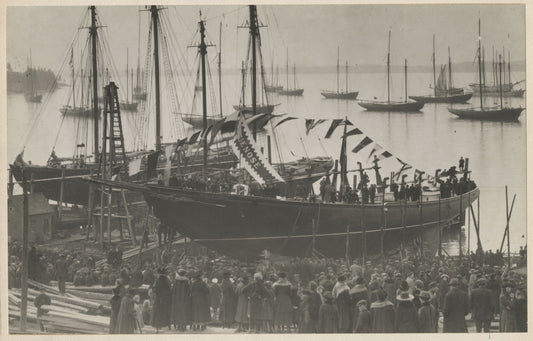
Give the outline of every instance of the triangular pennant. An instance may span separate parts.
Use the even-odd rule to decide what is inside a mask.
[[[287,117],[283,119],[274,126],[275,127],[276,127],[282,124],[283,123],[284,123],[291,120],[297,119],[297,117]]]
[[[383,147],[376,143],[372,149],[368,156],[367,161],[368,162],[375,153],[380,150],[384,148]]]
[[[392,156],[393,155],[389,152],[387,151],[383,151],[385,152],[381,153],[379,157],[378,156],[379,160],[380,160],[388,158]]]
[[[335,130],[340,124],[343,120],[341,119],[334,119],[331,124],[329,128],[325,137],[326,138],[330,138],[333,133]]]
[[[357,153],[361,150],[368,145],[373,142],[373,140],[367,136],[352,150],[353,153]]]
[[[212,144],[215,138],[221,129],[225,122],[225,120],[223,119],[218,121],[211,127],[213,127],[211,131],[211,136],[209,144]]]
[[[198,131],[196,132],[192,135],[191,136],[188,141],[188,144],[193,144],[197,142],[198,138],[200,135],[201,131]]]
[[[351,130],[346,133],[345,136],[346,137],[354,135],[359,135],[364,133],[358,128],[355,128]]]
[[[396,157],[397,161],[399,161],[402,165],[402,166],[396,175],[396,181],[398,181],[400,177],[401,174],[407,170],[412,168],[413,167],[400,159]]]
[[[305,122],[306,131],[306,135],[308,135],[310,130],[312,129],[315,121],[314,119],[306,119]]]

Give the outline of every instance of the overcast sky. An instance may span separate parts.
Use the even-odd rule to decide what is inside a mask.
[[[273,56],[277,63],[284,65],[287,46],[291,63],[303,66],[335,65],[337,45],[341,47],[341,61],[348,60],[350,64],[380,64],[385,61],[388,30],[392,30],[392,61],[399,65],[406,57],[411,65],[423,65],[431,63],[432,35],[436,34],[437,62],[447,62],[447,47],[450,45],[454,62],[472,61],[475,56],[479,14],[482,21],[482,39],[487,55],[492,55],[492,47],[510,49],[512,60],[525,61],[525,5],[308,5],[292,6],[258,6],[258,14],[262,24],[269,26],[261,29],[265,62],[269,66]],[[65,53],[86,9],[79,6],[35,7],[9,7],[7,13],[7,60],[17,69],[25,68],[28,52],[31,47],[34,65],[46,67],[56,70],[65,57]],[[200,9],[207,20],[208,35],[214,44],[218,44],[219,22],[223,23],[223,38],[222,49],[225,67],[238,67],[245,54],[247,31],[235,28],[248,18],[248,8],[244,6],[190,6],[167,7],[165,14],[172,23],[174,39],[181,46],[175,50],[193,58],[196,50],[185,48],[191,43],[196,30]],[[126,63],[126,48],[129,48],[130,64],[136,64],[139,6],[99,6],[97,10],[103,22],[116,65],[121,68]],[[146,41],[149,12],[141,12],[142,41]],[[209,50],[213,57],[216,52],[214,48]],[[144,59],[144,46],[140,51]]]

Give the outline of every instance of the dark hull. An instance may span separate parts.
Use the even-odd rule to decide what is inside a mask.
[[[256,108],[256,113],[259,114],[271,114],[273,111],[276,105],[257,105]],[[244,106],[234,105],[233,108],[238,111],[242,112],[246,114],[250,114],[253,112],[253,108],[249,106]]]
[[[434,96],[409,96],[409,98],[414,100],[418,102],[427,103],[465,103],[469,100],[470,100],[473,94],[471,93],[469,94],[454,95]]]
[[[90,175],[90,168],[80,168],[76,169],[70,168],[59,168],[40,166],[33,166],[29,165],[25,166],[28,181],[32,175],[34,180],[56,178],[60,178],[64,169],[64,177]],[[73,178],[64,180],[63,202],[72,204],[83,205],[87,205],[88,201],[88,191],[89,187],[87,183],[80,178]],[[60,197],[60,187],[61,179],[42,182],[34,182],[34,191],[43,193],[49,200],[59,201]],[[22,167],[15,165],[10,165],[13,175],[17,181],[22,181]],[[94,165],[94,172],[97,172],[97,165]]]
[[[518,90],[504,91],[503,90],[502,95],[504,97],[523,97],[525,90],[521,89]],[[486,96],[493,96],[497,97],[501,95],[500,94],[499,91],[483,91],[483,95]],[[475,96],[479,96],[480,94],[478,90],[477,92],[473,92]]]
[[[359,92],[350,92],[340,93],[334,92],[325,91],[321,92],[322,97],[323,96],[327,99],[349,99],[353,100],[357,99]]]
[[[138,103],[131,103],[122,102],[120,103],[120,107],[122,110],[131,111],[137,111],[137,109]]]
[[[296,89],[292,90],[279,90],[278,93],[279,95],[290,96],[302,96],[304,91],[304,89]]]
[[[74,107],[76,108],[68,107],[61,107],[60,111],[63,115],[78,116],[87,116],[92,115],[93,111],[92,109],[80,107]]]
[[[449,112],[461,118],[466,119],[484,120],[501,121],[517,121],[520,115],[524,108],[501,108],[493,109],[489,108],[485,109],[475,108],[468,109],[448,108]]]
[[[25,99],[27,102],[36,103],[41,103],[42,99],[42,95],[34,95],[27,93],[29,94],[25,94]]]
[[[423,102],[381,102],[363,101],[359,101],[358,104],[362,107],[369,111],[378,111],[387,112],[391,111],[406,112],[415,112],[419,111],[423,108],[424,104]]]
[[[437,88],[436,91],[437,92],[437,96],[456,95],[464,94],[464,90],[463,88],[459,88],[445,89]]]
[[[408,238],[418,232],[434,233],[435,229],[457,218],[479,196],[479,190],[475,189],[468,193],[454,198],[442,199],[440,205],[438,201],[425,201],[419,209],[418,202],[409,202],[405,204],[398,202],[386,202],[387,212],[383,213],[381,204],[359,206],[340,204],[321,204],[308,202],[286,201],[259,197],[209,193],[174,189],[156,186],[152,191],[145,193],[145,198],[154,208],[155,215],[172,228],[201,244],[225,254],[242,259],[256,258],[265,248],[273,253],[291,256],[304,256],[309,254],[313,237],[313,223],[318,224],[315,235],[316,241],[316,250],[329,257],[339,258],[345,256],[346,230],[349,226],[350,256],[356,257],[361,255],[361,246],[364,226],[368,253],[373,254],[380,252],[381,231],[383,231],[384,246],[388,249],[399,246],[403,236]],[[439,205],[441,221],[439,221]]]

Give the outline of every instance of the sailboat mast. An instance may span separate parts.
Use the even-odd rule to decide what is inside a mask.
[[[219,110],[221,118],[223,116],[222,101],[222,85],[221,78],[222,74],[221,67],[222,63],[221,56],[221,51],[222,31],[222,22],[220,22],[219,27],[219,43],[218,64],[218,70],[219,100],[219,106],[220,106]]]
[[[483,86],[484,86],[482,78],[483,78],[482,72],[481,47],[481,21],[479,17],[478,26],[478,59],[479,75],[480,95],[480,101],[481,109],[483,109]]]
[[[140,35],[141,27],[140,23],[141,19],[140,13],[139,11],[138,22],[138,52],[136,76],[136,81],[135,90],[138,92],[140,92],[140,87],[141,89],[140,82]]]
[[[204,21],[200,19],[199,23],[200,29],[200,37],[201,39],[199,47],[199,52],[201,56],[202,84],[202,94],[203,116],[203,130],[204,132],[202,140],[203,140],[203,168],[204,174],[207,169],[207,152],[208,154],[207,145],[207,134],[205,133],[207,128],[207,106],[206,75],[206,71],[205,60],[207,52],[207,46],[205,42],[205,28]]]
[[[486,84],[486,80],[485,63],[485,51],[483,47],[482,56],[482,66],[483,82],[483,86],[487,85]]]
[[[405,59],[405,102],[406,104],[408,99],[407,94],[407,59]]]
[[[505,57],[505,47],[503,47],[502,50],[502,55],[500,55],[500,57],[501,59],[503,55],[503,61],[501,60],[498,62],[503,63],[504,66],[506,64]],[[499,71],[503,73],[503,84],[506,84],[506,70],[504,67],[502,72],[502,70]],[[499,67],[501,70],[501,66],[500,64]]]
[[[346,59],[346,90],[345,90],[347,94],[348,92],[348,62]]]
[[[34,73],[32,63],[32,53],[30,48],[30,56],[29,61],[30,69],[29,67],[30,75],[29,73],[30,79],[31,93],[32,99],[35,95],[34,76],[33,73]]]
[[[95,6],[91,6],[91,24],[90,31],[92,50],[92,74],[93,96],[93,123],[94,145],[94,156],[96,161],[98,159],[99,151],[99,119],[98,96],[98,80],[97,57],[97,34],[96,17],[96,13]]]
[[[337,67],[336,71],[337,71],[336,75],[337,79],[336,78],[337,82],[337,95],[339,92],[339,66],[340,68],[339,61],[339,57],[340,49],[338,46],[337,53]]]
[[[242,106],[244,110],[245,104],[245,62],[243,61],[241,62],[242,66],[241,70],[242,82]]]
[[[448,66],[449,78],[449,82],[448,86],[449,94],[451,94],[453,90],[452,73],[452,67],[451,58],[450,47],[448,47]]]
[[[250,9],[250,31],[252,46],[252,91],[252,114],[255,116],[257,113],[257,95],[256,91],[257,83],[257,79],[256,70],[257,66],[256,53],[257,55],[256,46],[256,39],[258,34],[256,5],[251,5],[249,9]],[[255,122],[254,124],[254,140],[255,138]]]
[[[341,169],[340,191],[341,197],[344,193],[345,186],[345,182],[347,178],[347,166],[346,147],[346,143],[347,117],[345,117],[344,124],[343,134],[342,141],[340,157]]]
[[[126,78],[127,84],[126,88],[127,94],[126,99],[126,103],[129,103],[129,76],[128,78],[129,70],[129,48],[127,48],[126,73]]]
[[[293,65],[293,88],[296,89],[296,71],[295,62]]]
[[[436,69],[435,47],[435,35],[433,35],[433,52],[432,56],[433,70],[434,90],[434,96],[437,97],[437,93],[436,74]]]
[[[387,61],[387,102],[390,103],[390,47],[391,31],[389,30],[388,46]]]
[[[500,53],[499,58],[499,76],[500,74],[499,81],[499,85],[500,101],[500,105],[502,109],[503,107],[503,102],[502,85],[502,56]]]
[[[508,51],[508,79],[510,86],[512,86],[511,77],[511,64],[510,51]]]
[[[71,59],[70,57],[71,64],[72,82],[72,90],[73,102],[73,106],[74,110],[76,108],[75,93],[75,78],[74,61],[73,48],[71,48]]]
[[[151,9],[151,14],[153,27],[154,49],[155,71],[155,93],[156,115],[156,150],[161,150],[161,133],[160,128],[161,123],[160,110],[160,94],[159,71],[159,55],[158,32],[158,20],[159,22],[158,13],[158,7],[152,4]]]
[[[289,70],[288,53],[288,47],[286,50],[286,89],[288,92],[289,88]]]

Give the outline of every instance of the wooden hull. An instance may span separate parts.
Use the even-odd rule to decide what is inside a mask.
[[[93,110],[89,108],[79,107],[63,107],[59,110],[63,115],[78,116],[88,116],[92,115],[93,111]]]
[[[436,96],[409,96],[409,98],[414,100],[418,102],[427,103],[465,103],[469,100],[470,100],[473,94],[471,93],[469,94],[452,95]]]
[[[259,114],[271,114],[273,111],[276,105],[268,104],[270,105],[257,105],[256,108],[256,113]],[[242,112],[246,114],[250,114],[253,112],[253,108],[250,106],[246,106],[234,105],[233,108],[238,111]]]
[[[291,90],[279,90],[278,93],[279,95],[290,96],[302,96],[304,91],[304,89],[295,89]]]
[[[377,111],[388,112],[392,111],[401,112],[418,112],[423,108],[424,104],[423,102],[385,102],[363,101],[359,101],[358,104],[362,107],[369,111]]]
[[[485,109],[477,108],[460,109],[458,108],[448,108],[449,112],[463,119],[487,120],[496,121],[517,121],[520,115],[524,108],[483,108]]]
[[[322,97],[323,96],[327,99],[344,99],[353,100],[357,99],[359,92],[347,92],[341,93],[326,91],[321,92]]]
[[[323,204],[258,197],[211,193],[183,190],[154,186],[151,191],[145,193],[145,197],[149,204],[153,205],[155,215],[173,229],[201,244],[227,255],[241,259],[251,259],[259,257],[260,253],[266,249],[273,253],[291,256],[305,256],[310,254],[313,237],[313,224],[318,225],[315,230],[315,249],[326,256],[336,258],[344,257],[347,232],[349,227],[349,252],[352,257],[360,257],[364,230],[367,252],[373,254],[380,253],[381,239],[383,235],[385,250],[400,246],[403,237],[407,239],[421,233],[433,233],[461,215],[465,210],[479,195],[479,189],[474,189],[460,196],[439,200],[417,202],[386,202],[387,212],[383,211],[381,204],[365,205],[361,206],[344,204]]]

